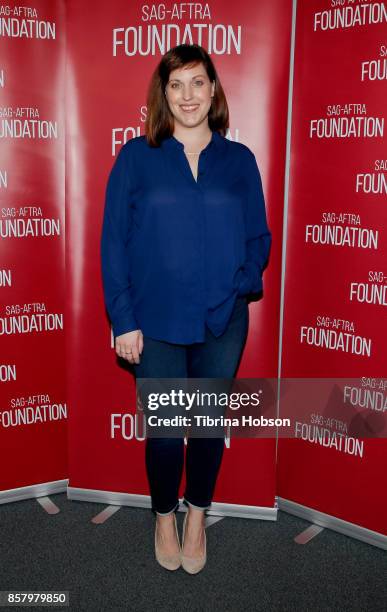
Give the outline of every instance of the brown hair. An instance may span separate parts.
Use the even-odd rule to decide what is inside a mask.
[[[210,81],[215,83],[214,95],[208,117],[209,126],[212,131],[216,131],[224,136],[229,125],[229,113],[226,98],[221,84],[213,63],[210,57],[202,46],[182,44],[171,49],[165,53],[153,74],[148,91],[147,104],[147,116],[145,124],[146,139],[150,146],[159,146],[162,140],[173,135],[174,127],[174,119],[165,96],[165,90],[171,71],[187,66],[192,66],[203,63]]]

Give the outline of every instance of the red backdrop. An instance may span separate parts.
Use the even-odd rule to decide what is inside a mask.
[[[65,280],[64,239],[64,164],[65,142],[64,104],[65,20],[63,0],[35,1],[33,9],[20,8],[16,1],[3,6],[0,45],[0,247],[1,251],[0,272],[0,340],[1,344],[0,421],[0,490],[6,490],[33,484],[61,480],[67,477],[67,454],[66,431],[67,408],[65,392],[64,291]]]
[[[375,127],[385,121],[387,80],[369,80],[370,62],[381,61],[386,54],[385,23],[362,24],[358,21],[351,25],[351,16],[357,16],[353,7],[346,12],[348,28],[339,27],[337,19],[345,9],[329,7],[327,2],[300,0],[297,9],[290,180],[286,261],[286,273],[282,363],[282,377],[324,377],[359,378],[359,389],[372,389],[361,384],[360,377],[370,377],[376,386],[382,384],[386,397],[385,344],[387,324],[383,301],[364,302],[361,291],[382,291],[386,286],[386,186],[377,193],[367,193],[367,180],[386,181],[386,174],[377,161],[386,157],[386,126],[379,135]],[[280,440],[279,448],[278,492],[281,497],[387,535],[387,515],[382,510],[387,502],[387,488],[383,486],[386,440],[362,439],[364,452],[353,454],[304,440]],[[359,411],[361,407],[346,403],[338,417],[348,428],[348,437],[354,410]],[[331,334],[331,349],[318,345],[322,332]],[[329,435],[341,430],[336,424],[328,425]],[[333,244],[326,240],[326,232],[334,232]],[[340,347],[339,333],[349,335],[343,336],[345,351]],[[373,409],[367,408],[362,414],[368,419]],[[332,124],[338,128],[337,136],[331,136]],[[315,432],[311,414],[307,424]],[[351,119],[355,127],[348,133]],[[336,27],[325,29],[329,23]],[[368,173],[373,179],[364,178]]]
[[[147,495],[143,442],[135,431],[134,380],[116,359],[103,303],[99,246],[106,180],[118,150],[127,139],[143,132],[146,90],[151,73],[164,50],[181,42],[199,42],[209,49],[219,71],[231,108],[230,138],[244,142],[255,152],[262,176],[273,242],[270,263],[264,278],[264,300],[250,304],[250,331],[238,377],[277,376],[284,172],[291,15],[291,2],[261,2],[226,6],[218,0],[195,9],[189,5],[150,5],[96,2],[92,11],[72,0],[67,1],[66,70],[64,1],[56,0],[48,4],[37,0],[31,10],[10,2],[2,13],[0,45],[0,140],[0,293],[1,297],[0,424],[0,459],[7,468],[1,472],[0,493],[25,486],[70,478],[71,495],[78,489]],[[358,393],[377,388],[386,402],[387,375],[383,369],[386,293],[385,198],[387,193],[385,115],[387,52],[384,35],[385,18],[381,3],[331,6],[321,0],[299,0],[297,12],[289,203],[287,222],[282,377],[359,377]],[[275,440],[233,440],[226,450],[214,500],[219,502],[273,508],[275,495],[386,535],[386,514],[378,510],[387,502],[382,472],[386,441],[354,436],[363,452],[353,454],[304,440],[280,440],[277,491],[275,486]],[[64,265],[64,163],[67,167],[67,269]],[[358,407],[347,403],[340,415],[341,427],[348,428]],[[70,404],[70,470],[66,467],[66,404]],[[301,425],[313,436],[317,431],[310,410]],[[333,349],[319,346],[321,338],[328,335]],[[126,422],[125,433],[112,428],[113,422]],[[368,407],[361,412],[366,421],[376,410]],[[327,437],[337,434],[337,424],[329,424]],[[65,107],[67,120],[67,154],[64,148]],[[67,285],[66,312],[64,317],[65,280]]]
[[[148,35],[170,36],[171,46],[180,42],[200,42],[210,48],[230,104],[231,116],[230,137],[246,144],[255,152],[262,176],[270,226],[274,237],[270,266],[264,277],[265,299],[250,305],[250,332],[239,374],[244,377],[276,376],[278,359],[278,330],[282,219],[291,14],[291,2],[270,1],[250,2],[241,5],[212,1],[206,13],[199,15],[164,13],[160,4],[159,13],[151,14],[140,4],[95,2],[92,14],[87,7],[70,0],[68,4],[68,103],[67,108],[68,164],[67,205],[68,235],[68,275],[67,316],[69,321],[68,340],[68,398],[70,406],[70,487],[143,494],[148,495],[144,461],[144,442],[111,435],[111,414],[117,414],[117,423],[126,414],[134,414],[134,383],[127,371],[119,366],[111,346],[110,328],[104,312],[100,267],[99,246],[105,186],[115,156],[125,140],[143,132],[146,92],[150,76],[161,56],[159,47],[148,47]],[[274,507],[275,487],[275,440],[236,440],[226,450],[214,501],[270,507]],[[172,3],[166,3],[167,10],[172,9]]]

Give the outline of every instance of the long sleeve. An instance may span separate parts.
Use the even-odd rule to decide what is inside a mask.
[[[128,149],[124,146],[120,150],[112,169],[107,183],[101,242],[101,255],[102,273],[105,301],[106,307],[112,324],[114,336],[118,336],[122,334],[139,328],[133,312],[133,308],[131,296],[131,284],[129,268],[130,261],[129,252],[129,243],[131,231],[130,186],[130,174],[128,164]]]
[[[265,205],[261,179],[259,171],[254,154],[249,150],[246,165],[247,186],[246,195],[246,212],[245,216],[246,228],[246,260],[241,273],[240,281],[238,287],[240,295],[245,295],[252,292],[259,292],[262,287],[262,274],[268,259],[271,243],[271,235],[267,223]]]

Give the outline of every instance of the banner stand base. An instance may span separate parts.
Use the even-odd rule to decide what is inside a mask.
[[[43,496],[45,497],[39,497],[38,496],[37,501],[45,511],[49,514],[56,514],[60,512],[59,508],[56,505],[48,496]]]
[[[315,524],[312,524],[295,537],[294,540],[297,544],[304,545],[308,543],[318,535],[325,529]]]
[[[121,506],[115,505],[110,505],[100,512],[94,517],[91,520],[92,523],[97,524],[102,524],[104,523],[112,516],[118,511],[120,510]]]
[[[18,488],[0,491],[0,504],[14,502],[32,498],[36,498],[66,492],[68,483],[68,479],[36,484]]]
[[[109,505],[128,506],[151,509],[151,501],[150,496],[97,490],[86,489],[73,487],[67,487],[67,498],[71,500],[94,502]],[[272,508],[234,504],[219,502],[213,502],[210,510],[207,510],[207,515],[235,517],[277,521],[277,507]],[[181,498],[178,511],[186,511],[186,507],[183,503]]]
[[[278,497],[278,505],[280,510],[299,517],[317,525],[336,531],[342,534],[359,540],[371,545],[387,550],[387,536],[330,515],[325,514],[316,510],[286,499]]]

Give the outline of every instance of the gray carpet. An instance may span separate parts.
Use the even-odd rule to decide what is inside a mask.
[[[208,561],[203,571],[192,577],[180,569],[170,573],[158,565],[154,558],[154,517],[150,510],[123,507],[102,525],[95,525],[89,520],[105,507],[99,504],[69,501],[65,494],[50,496],[62,511],[57,515],[48,515],[34,499],[0,506],[0,541],[1,567],[0,590],[68,590],[70,594],[70,610],[112,611],[116,610],[145,611],[201,611],[206,610],[228,612],[272,610],[279,611],[387,611],[387,553],[381,549],[360,542],[326,529],[306,545],[297,545],[292,539],[310,524],[280,511],[277,522],[231,518],[226,518],[207,528]],[[180,534],[184,514],[177,513]]]

